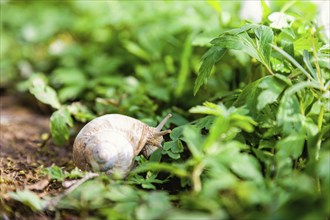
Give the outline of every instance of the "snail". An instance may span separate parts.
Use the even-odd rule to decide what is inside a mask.
[[[119,114],[107,114],[94,119],[85,125],[78,134],[73,145],[73,160],[76,166],[83,170],[98,172],[105,172],[108,176],[115,172],[125,176],[134,166],[134,158],[141,152],[145,157],[149,157],[155,150],[162,147],[163,136],[171,132],[171,130],[167,130],[161,131],[163,127],[171,116],[171,114],[168,114],[157,127],[151,127],[140,121],[131,117]]]

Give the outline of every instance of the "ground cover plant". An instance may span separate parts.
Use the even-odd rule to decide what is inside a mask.
[[[240,1],[158,1],[154,2],[108,1],[94,2],[90,1],[38,2],[9,2],[1,3],[2,18],[1,51],[1,96],[14,94],[38,112],[33,118],[49,116],[49,131],[44,130],[37,143],[31,143],[42,151],[47,151],[47,159],[29,162],[27,174],[14,167],[7,154],[1,155],[1,214],[3,218],[34,218],[147,219],[329,219],[330,215],[330,70],[330,52],[329,39],[317,21],[318,9],[317,4],[306,1],[260,1],[262,16],[260,22],[245,20],[237,15],[245,9]],[[82,126],[93,118],[108,113],[118,113],[132,116],[154,127],[168,112],[173,115],[167,126],[173,131],[166,137],[162,149],[158,150],[149,158],[140,155],[135,158],[137,165],[126,179],[122,179],[101,175],[87,181],[74,190],[66,191],[62,186],[87,174],[74,167],[71,161],[72,142]],[[1,148],[12,147],[12,142],[1,142]],[[24,181],[28,174],[34,177]],[[10,176],[8,172],[15,172],[15,177]],[[24,142],[20,142],[20,147],[24,148]]]

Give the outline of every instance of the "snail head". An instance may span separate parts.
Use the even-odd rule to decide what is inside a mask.
[[[161,130],[172,115],[170,114],[168,114],[160,123],[156,128],[153,128],[153,130],[150,135],[146,144],[142,150],[142,154],[146,157],[148,157],[155,151],[159,148],[162,148],[161,142],[162,143],[164,139],[163,136],[170,133],[171,131],[170,129],[162,131]]]

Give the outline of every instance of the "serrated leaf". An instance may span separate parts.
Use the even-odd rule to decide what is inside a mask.
[[[211,41],[211,43],[218,47],[230,49],[241,50],[243,51],[252,57],[256,58],[257,60],[261,62],[257,49],[257,45],[256,44],[252,39],[246,32],[242,32],[242,33],[235,35],[230,35],[226,33],[215,39]]]
[[[58,109],[62,106],[61,105],[57,97],[56,91],[52,88],[48,86],[47,85],[44,79],[39,75],[34,75],[30,80],[30,85],[29,89],[30,93],[34,95],[39,101],[45,104],[47,104],[51,106],[56,109]]]
[[[271,72],[270,63],[271,48],[270,44],[272,43],[274,37],[273,32],[270,27],[264,26],[254,26],[253,29],[256,36],[256,40],[251,38],[247,32],[242,32],[238,34],[232,34],[231,32],[227,32],[215,39],[211,41],[211,43],[222,48],[240,50],[246,53],[260,62],[265,65],[267,69]]]
[[[67,141],[68,141],[70,135],[69,131],[69,127],[73,126],[73,120],[68,109],[64,108],[62,108],[54,112],[50,118],[50,128],[52,136],[56,145],[62,145]]]
[[[200,87],[210,75],[213,66],[225,53],[227,49],[231,49],[240,50],[246,53],[260,62],[265,65],[269,72],[272,72],[270,66],[270,60],[271,48],[270,44],[272,43],[274,37],[271,28],[264,26],[250,25],[246,25],[239,28],[228,31],[216,38],[211,41],[212,47],[203,55],[202,59],[203,61],[199,71],[199,74],[195,82],[194,93],[195,95]],[[252,39],[247,32],[249,30],[253,28],[257,37],[257,40]]]
[[[53,164],[51,167],[49,167],[45,168],[44,172],[49,175],[50,179],[54,179],[61,182],[64,181],[65,177],[63,172],[61,168]]]
[[[83,177],[85,176],[87,171],[83,172],[85,171],[81,171],[78,167],[75,167],[74,169],[69,172],[65,171],[64,174],[65,178],[71,179],[80,178],[78,177]]]
[[[195,82],[194,89],[194,94],[196,94],[205,81],[206,80],[210,77],[212,68],[214,64],[220,60],[223,56],[227,50],[223,48],[215,46],[213,46],[203,55],[202,59],[202,63],[200,68],[198,72],[199,72],[197,78]]]
[[[261,53],[259,53],[259,55],[261,58],[263,63],[268,67],[270,67],[271,46],[274,36],[272,29],[268,27],[264,26],[259,26],[259,27],[255,29],[255,33],[259,41],[258,48]]]
[[[251,117],[243,115],[237,114],[232,114],[230,118],[230,122],[231,126],[234,126],[244,130],[244,131],[249,132],[253,132],[254,130],[254,125],[258,124],[251,118]]]
[[[220,106],[210,102],[205,102],[204,101],[203,106],[197,106],[193,107],[188,111],[191,113],[207,114],[212,115],[217,115],[215,116],[221,115],[223,114],[223,110]]]

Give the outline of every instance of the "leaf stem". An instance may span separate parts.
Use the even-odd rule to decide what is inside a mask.
[[[287,59],[303,73],[306,77],[312,81],[313,81],[313,79],[310,75],[296,60],[290,55],[280,48],[272,44],[271,45],[272,47],[281,54]]]
[[[311,38],[312,36],[312,50],[315,61],[316,71],[317,69],[317,74],[320,85],[321,90],[323,91],[324,89],[323,82],[322,84],[323,79],[322,81],[322,76],[318,61],[317,54],[316,55],[315,40],[315,34],[312,30]]]

